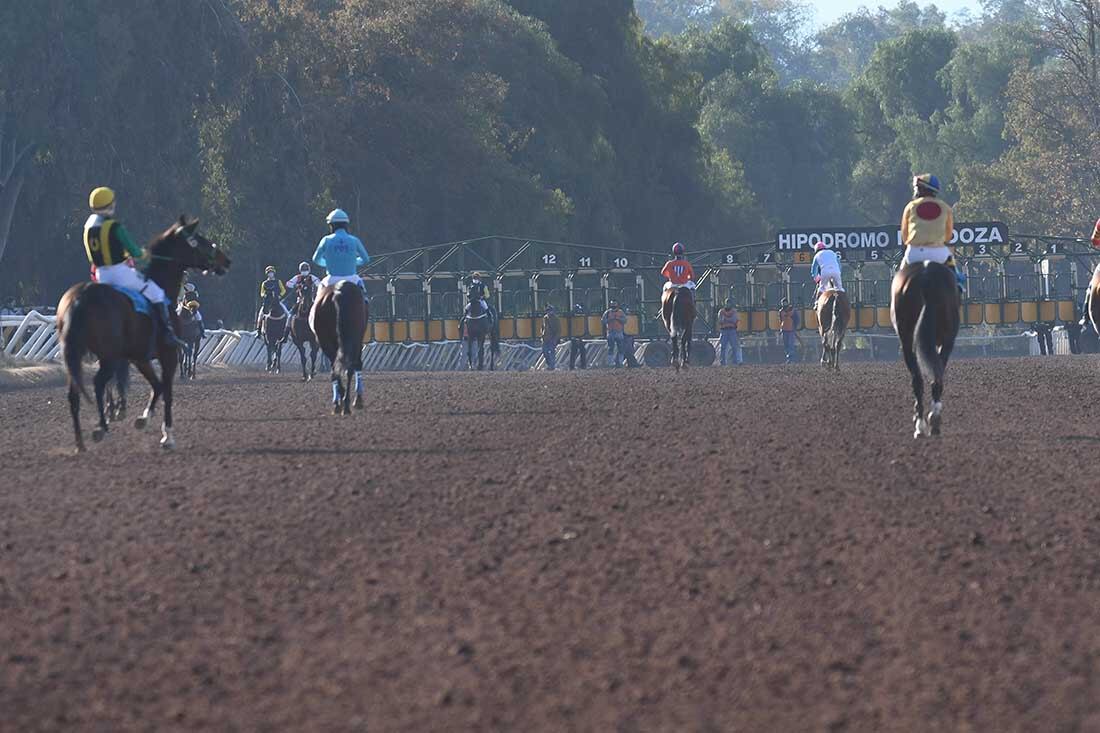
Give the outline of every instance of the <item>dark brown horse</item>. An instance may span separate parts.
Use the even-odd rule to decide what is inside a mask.
[[[843,344],[843,340],[851,318],[851,306],[846,292],[837,290],[827,290],[821,297],[817,306],[817,314],[822,345],[821,363],[830,368],[839,370],[839,355]]]
[[[693,325],[696,317],[696,309],[693,291],[686,287],[664,289],[662,296],[662,318],[671,338],[671,363],[677,371],[688,366],[692,342]]]
[[[203,323],[198,319],[197,311],[199,306],[197,301],[191,301],[177,311],[179,327],[178,338],[181,342],[180,351],[180,373],[182,378],[194,380],[196,376],[196,364],[204,333]]]
[[[356,391],[354,408],[363,409],[362,366],[362,344],[369,314],[362,289],[353,282],[342,281],[333,286],[326,286],[320,290],[310,313],[310,325],[324,353],[332,363],[333,414],[350,414],[351,392]]]
[[[915,400],[914,409],[915,437],[939,435],[942,421],[944,374],[960,325],[960,298],[955,273],[945,265],[931,261],[904,266],[893,278],[891,313],[893,323],[900,342],[905,363],[912,377],[912,387]],[[923,405],[924,380],[920,361],[932,377],[932,408],[926,416]]]
[[[468,369],[473,369],[473,363],[474,345],[477,344],[477,367],[479,371],[484,369],[484,349],[486,338],[490,339],[490,350],[489,371],[495,371],[496,359],[500,352],[499,339],[499,330],[497,321],[488,310],[483,308],[481,298],[471,294],[470,300],[462,320],[466,350]]]
[[[1100,266],[1095,270],[1091,280],[1086,298],[1086,308],[1089,319],[1095,332],[1100,336]]]
[[[152,365],[149,352],[153,337],[153,323],[149,316],[137,313],[129,297],[110,286],[86,282],[73,286],[62,296],[57,309],[57,323],[64,351],[64,359],[69,375],[69,401],[78,452],[85,450],[79,418],[80,397],[90,400],[81,380],[82,361],[86,353],[91,352],[98,357],[100,365],[94,381],[100,424],[92,434],[95,441],[101,440],[107,432],[107,422],[104,411],[104,392],[120,361],[131,361],[151,385],[153,392],[144,414],[135,421],[135,427],[143,430],[154,411],[158,398],[164,398],[163,448],[174,447],[172,411],[174,378],[178,363],[177,348],[158,339],[153,355],[162,365],[159,378]],[[198,221],[187,223],[182,215],[180,221],[157,237],[148,248],[151,262],[145,275],[168,293],[178,293],[184,271],[189,268],[224,274],[231,264],[224,252],[197,232]]]
[[[296,288],[296,302],[291,314],[290,326],[283,340],[290,338],[299,352],[302,368],[303,382],[311,380],[315,374],[319,345],[318,341],[309,324],[309,317],[311,308],[314,301],[315,289],[311,278],[301,278]],[[310,365],[307,373],[305,346],[308,342],[310,346]]]
[[[281,358],[282,348],[288,328],[287,315],[276,291],[271,289],[265,294],[263,303],[261,333],[266,349],[266,371],[277,374],[281,373]]]

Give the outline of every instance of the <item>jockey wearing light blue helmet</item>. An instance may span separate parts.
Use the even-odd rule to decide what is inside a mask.
[[[332,233],[320,240],[312,259],[314,263],[327,270],[327,276],[320,281],[323,286],[333,285],[342,281],[350,281],[363,288],[363,283],[357,272],[358,267],[370,263],[370,257],[360,239],[348,233],[347,228],[350,222],[348,215],[341,209],[334,209],[326,219]]]

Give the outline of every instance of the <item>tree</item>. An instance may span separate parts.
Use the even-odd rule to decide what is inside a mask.
[[[14,133],[8,132],[6,112],[0,109],[0,261],[2,261],[6,248],[12,221],[27,173],[35,145],[31,142],[21,145]]]

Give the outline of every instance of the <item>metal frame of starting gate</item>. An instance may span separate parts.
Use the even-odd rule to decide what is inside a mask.
[[[600,316],[612,300],[618,300],[629,313],[628,332],[639,335],[663,335],[655,317],[663,284],[658,273],[668,257],[661,252],[522,237],[494,235],[379,254],[360,273],[366,283],[371,305],[370,338],[380,341],[435,341],[457,338],[470,276],[479,271],[490,288],[501,319],[502,339],[531,339],[538,335],[537,320],[552,303],[564,317],[565,335],[602,336]],[[1082,291],[1100,254],[1081,238],[1025,234],[1011,236],[1002,244],[959,245],[955,248],[958,264],[969,275],[962,313],[964,324],[994,326],[1077,320]],[[803,311],[802,327],[817,328],[811,305],[814,290],[805,253],[778,251],[774,239],[688,251],[697,275],[698,331],[712,332],[717,308],[731,296],[741,314],[743,332],[777,331],[779,301],[785,298]],[[855,330],[889,329],[889,284],[902,252],[872,249],[845,254],[845,285],[853,301]],[[584,315],[574,313],[579,304]]]

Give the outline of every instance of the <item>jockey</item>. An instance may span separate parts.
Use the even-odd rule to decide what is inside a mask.
[[[816,301],[826,290],[833,289],[844,293],[841,275],[841,266],[839,258],[835,252],[827,248],[824,242],[818,241],[813,245],[816,252],[811,265],[811,273],[817,286],[814,299],[816,307]]]
[[[492,305],[492,298],[490,286],[482,281],[482,275],[479,271],[471,274],[471,280],[468,293],[475,295],[481,299],[483,308],[488,313],[491,323],[496,323],[496,312]]]
[[[196,288],[194,284],[187,282],[184,286],[184,291],[177,309],[177,315],[181,315],[185,309],[189,310],[193,313],[196,320],[202,326],[203,317],[199,308],[199,302]]]
[[[907,245],[902,260],[903,265],[929,261],[945,264],[954,271],[961,291],[965,277],[956,267],[953,254],[948,244],[954,237],[954,224],[952,208],[940,198],[940,184],[936,175],[922,174],[913,178],[914,196],[903,212],[901,223],[902,241]]]
[[[664,288],[666,290],[676,287],[684,287],[694,291],[696,286],[694,279],[694,273],[691,265],[684,257],[685,251],[684,246],[678,242],[673,245],[672,252],[672,259],[666,262],[660,274],[667,278]]]
[[[309,282],[312,289],[313,298],[315,298],[321,283],[320,279],[311,273],[311,268],[309,262],[305,261],[299,263],[298,274],[293,277],[286,282],[287,289],[292,292],[296,290],[301,283],[305,282]]]
[[[93,279],[101,284],[118,286],[140,293],[151,303],[155,321],[162,330],[166,344],[172,346],[180,346],[168,311],[169,301],[163,289],[128,263],[127,258],[131,257],[135,260],[147,260],[147,254],[133,242],[124,226],[115,218],[116,208],[115,193],[108,187],[98,187],[90,193],[89,202],[92,213],[85,224],[83,238],[87,255],[91,265]]]
[[[191,300],[186,300],[179,305],[177,309],[177,315],[181,315],[186,311],[190,312],[199,326],[199,332],[200,338],[205,338],[205,327],[200,308],[200,302],[196,299]]]
[[[311,260],[317,265],[326,268],[327,274],[319,283],[324,286],[330,286],[342,281],[353,282],[362,290],[366,301],[366,291],[364,283],[357,273],[357,267],[370,263],[370,257],[360,239],[352,235],[347,230],[351,220],[343,209],[335,209],[327,216],[326,221],[330,229],[330,234],[321,239]]]
[[[276,277],[276,270],[274,266],[270,265],[265,268],[265,280],[261,281],[259,289],[261,304],[256,320],[256,334],[260,335],[267,297],[275,297],[286,316],[290,315],[289,311],[282,301],[287,292],[286,286]]]

